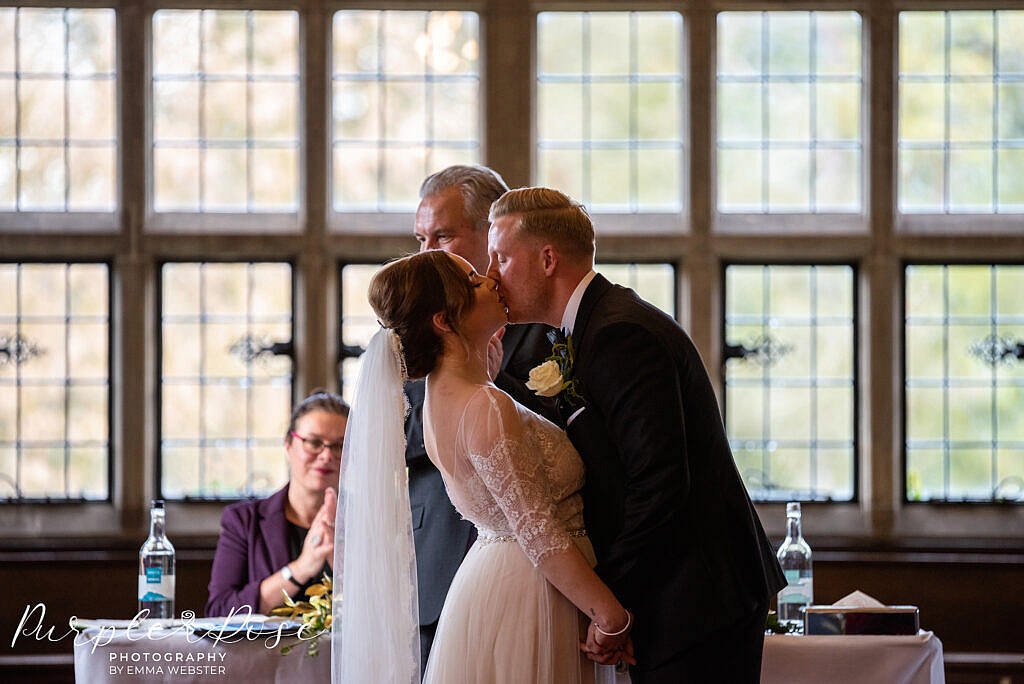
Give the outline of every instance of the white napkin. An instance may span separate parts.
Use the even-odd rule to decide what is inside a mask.
[[[886,605],[871,596],[857,590],[831,604],[835,607],[848,607],[865,608],[869,607],[876,608],[884,607]]]

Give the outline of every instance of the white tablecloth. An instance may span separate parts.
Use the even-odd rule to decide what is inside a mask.
[[[921,632],[916,636],[798,636],[778,635],[765,637],[762,666],[761,684],[822,684],[838,684],[872,682],[892,684],[944,684],[943,651],[941,641],[931,632]]]
[[[90,628],[78,636],[75,643],[75,682],[86,684],[140,682],[169,684],[247,682],[261,684],[330,682],[330,648],[326,638],[321,640],[321,654],[316,658],[307,656],[304,643],[297,646],[286,656],[280,655],[280,644],[273,646],[265,637],[249,640],[238,634],[236,643],[220,643],[188,633],[184,629],[152,632],[119,630],[114,634]],[[917,636],[767,636],[765,641],[761,680],[763,684],[838,684],[872,682],[891,684],[944,684],[942,644],[932,632],[922,632]],[[617,684],[628,682],[628,677],[619,677]]]
[[[93,628],[79,634],[75,642],[75,679],[78,684],[123,683],[132,682],[180,684],[192,683],[223,684],[238,682],[257,684],[276,684],[290,682],[313,684],[330,681],[331,660],[329,638],[321,638],[320,654],[316,657],[307,656],[305,643],[301,643],[285,656],[280,653],[282,643],[295,643],[293,638],[276,645],[265,636],[249,641],[243,633],[231,638],[234,643],[218,643],[212,639],[186,632],[184,628],[152,632],[119,630],[113,634]]]
[[[103,631],[93,628],[82,632],[75,641],[75,681],[81,684],[132,682],[177,684],[243,682],[255,684],[276,684],[290,682],[302,684],[329,683],[331,671],[330,643],[327,637],[320,639],[320,654],[314,658],[307,654],[306,644],[299,642],[287,656],[280,653],[280,645],[297,643],[293,638],[276,644],[265,636],[250,640],[240,633],[220,643],[209,637],[198,637],[182,628],[164,631]],[[596,684],[629,684],[629,677],[616,677],[614,668],[603,668]]]

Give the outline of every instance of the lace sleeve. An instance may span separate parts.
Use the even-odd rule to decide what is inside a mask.
[[[542,458],[528,448],[519,413],[513,401],[500,391],[488,388],[472,402],[465,421],[472,426],[467,432],[465,444],[470,462],[498,505],[522,548],[535,567],[550,554],[570,548],[573,540],[555,515],[555,502]]]

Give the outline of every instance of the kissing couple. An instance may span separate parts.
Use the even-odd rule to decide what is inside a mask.
[[[345,441],[337,513],[334,571],[342,599],[335,602],[331,681],[418,683],[421,676],[416,562],[405,459],[406,379],[426,378],[422,417],[425,448],[458,512],[477,527],[477,539],[459,567],[445,601],[423,679],[432,683],[568,683],[594,681],[596,664],[627,662],[633,682],[757,682],[769,598],[786,583],[733,461],[712,386],[696,348],[677,322],[626,288],[616,286],[594,272],[594,225],[583,207],[556,189],[524,188],[507,192],[491,205],[486,275],[455,254],[432,249],[388,263],[372,280],[368,298],[382,326],[366,348]],[[558,401],[559,426],[523,406],[494,384],[502,359],[502,337],[506,323],[542,322],[563,331],[552,339],[552,361],[535,372],[531,386]]]

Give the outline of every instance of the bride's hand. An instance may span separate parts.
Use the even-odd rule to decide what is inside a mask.
[[[487,353],[487,368],[490,379],[494,381],[500,371],[503,357],[503,347],[501,341],[505,333],[505,327],[501,327],[492,337],[488,342]]]
[[[636,662],[634,655],[633,645],[628,633],[614,637],[608,637],[599,633],[595,622],[591,622],[588,629],[587,642],[580,645],[581,650],[585,652],[588,658],[599,664],[606,665],[615,665],[621,661],[635,666]]]

